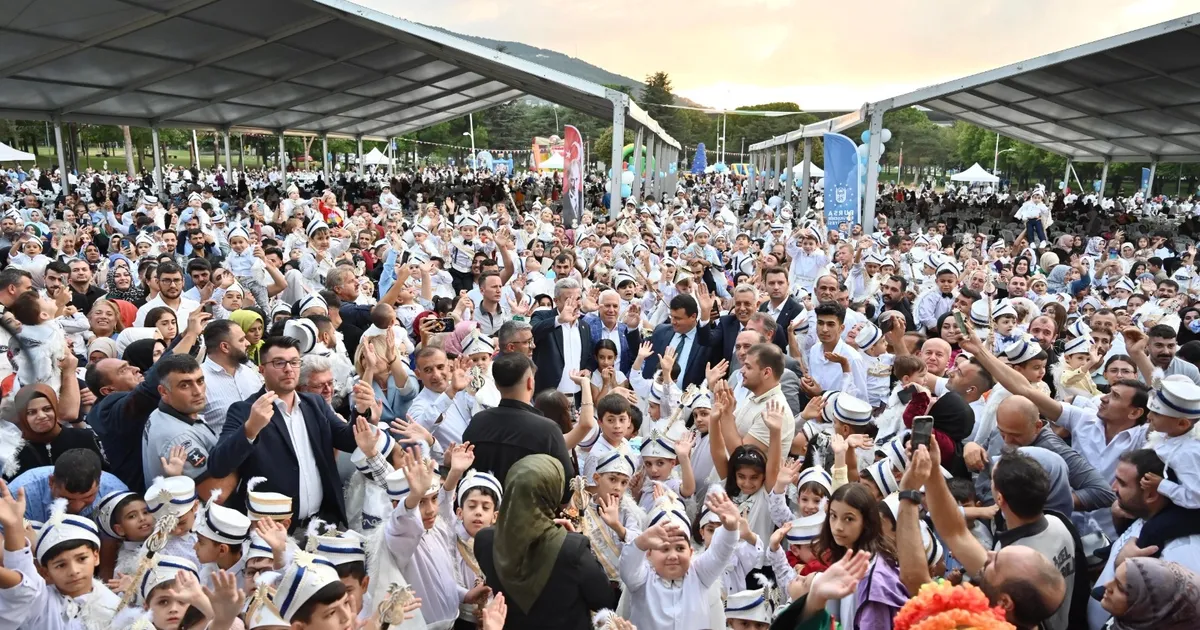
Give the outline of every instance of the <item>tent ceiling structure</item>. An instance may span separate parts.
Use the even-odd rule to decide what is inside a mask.
[[[64,122],[221,130],[239,131],[381,140],[412,132],[530,95],[614,122],[614,135],[622,135],[627,121],[666,164],[678,157],[682,146],[625,94],[345,0],[0,0],[0,118],[51,121],[57,129]],[[647,188],[673,190],[675,175],[653,178]],[[613,178],[611,213],[620,208],[620,178]],[[621,162],[621,143],[614,143],[611,164]]]
[[[0,118],[146,126],[248,130],[385,139],[531,95],[608,120],[616,108],[674,148],[680,145],[624,94],[487,48],[437,30],[339,0],[0,0]]]

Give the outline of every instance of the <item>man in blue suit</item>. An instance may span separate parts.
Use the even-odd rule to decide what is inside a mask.
[[[735,288],[733,294],[734,302],[730,313],[722,316],[716,321],[712,331],[709,364],[714,365],[723,360],[730,361],[729,371],[730,374],[739,367],[734,352],[737,335],[745,329],[757,307],[758,291],[752,286],[745,283]]]
[[[233,403],[229,408],[219,441],[209,454],[208,471],[212,477],[222,477],[236,472],[243,481],[256,477],[267,478],[256,490],[280,493],[293,498],[292,528],[302,528],[311,517],[318,516],[327,522],[345,524],[347,516],[341,483],[333,451],[353,452],[356,447],[353,423],[342,422],[320,395],[297,392],[301,359],[298,341],[287,337],[267,338],[261,349],[261,368],[265,383],[264,389],[246,400]],[[244,482],[230,506],[239,510],[245,499]]]
[[[637,349],[641,342],[640,321],[640,309],[632,303],[623,321],[619,320],[620,314],[620,296],[617,291],[610,289],[602,292],[598,300],[599,311],[585,315],[583,320],[590,330],[593,348],[601,339],[608,339],[614,342],[618,347],[617,367],[627,378],[637,353]],[[588,370],[596,370],[597,366],[594,356],[585,357],[584,362]]]
[[[676,363],[681,368],[675,384],[681,389],[704,382],[711,340],[711,328],[700,317],[700,313],[710,314],[714,300],[704,284],[698,284],[700,303],[690,295],[680,293],[669,302],[669,323],[660,324],[652,334],[651,341],[654,354],[645,361],[643,376],[650,380],[659,368],[659,358],[669,346],[676,349]]]

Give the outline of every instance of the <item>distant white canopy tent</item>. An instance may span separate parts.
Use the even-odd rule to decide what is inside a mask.
[[[560,154],[553,154],[551,157],[539,164],[539,169],[548,170],[564,170],[564,157]]]
[[[388,158],[376,147],[371,150],[370,152],[363,156],[363,166],[388,165]]]
[[[814,164],[810,164],[810,177],[815,178],[822,178],[824,173],[823,169]],[[795,165],[792,170],[796,177],[800,177],[803,171],[804,164],[800,163]]]
[[[972,167],[962,172],[952,175],[950,179],[957,182],[982,183],[990,183],[995,184],[999,182],[999,178],[983,169],[977,162]]]
[[[17,150],[0,141],[0,162],[32,161],[36,161],[36,156],[30,153]]]

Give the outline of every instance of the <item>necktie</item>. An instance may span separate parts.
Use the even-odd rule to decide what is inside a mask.
[[[676,365],[680,367],[679,379],[676,379],[681,382],[686,366],[682,364],[684,348],[687,340],[687,334],[681,334],[675,348],[676,352]],[[667,378],[671,377],[668,373]]]

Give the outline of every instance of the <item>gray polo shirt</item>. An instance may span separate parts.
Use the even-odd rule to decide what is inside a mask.
[[[189,418],[161,402],[159,407],[151,413],[143,431],[143,473],[148,485],[156,477],[164,475],[160,458],[166,459],[174,446],[183,446],[186,452],[184,468],[182,474],[199,482],[207,475],[207,466],[209,454],[218,441],[218,436],[207,424],[202,417]]]
[[[1044,627],[1050,630],[1067,630],[1076,570],[1077,571],[1074,539],[1070,531],[1057,517],[1043,515],[1040,520],[997,534],[994,547],[997,551],[1006,546],[1019,545],[1033,548],[1051,561],[1063,576],[1066,588],[1063,602],[1055,613],[1045,621]]]

